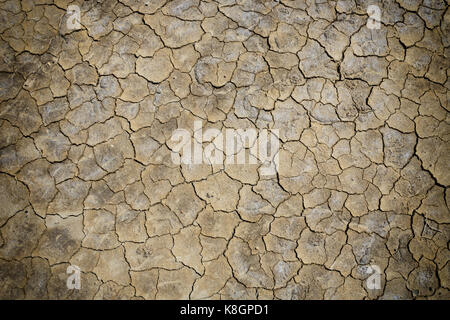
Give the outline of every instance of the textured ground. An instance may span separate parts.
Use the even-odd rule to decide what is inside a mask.
[[[81,9],[81,30],[68,29],[67,0],[0,0],[0,297],[4,299],[32,298],[89,299],[93,298],[198,299],[316,299],[437,298],[450,299],[450,190],[449,46],[450,42],[450,13],[446,1],[360,1],[166,0],[74,1]],[[170,155],[172,133],[180,127],[192,131],[194,121],[203,121],[203,128],[279,129],[280,148],[278,174],[261,176],[260,165],[174,165]],[[381,29],[368,29],[367,5],[377,3],[382,13]],[[81,290],[66,288],[68,265],[81,268]],[[366,283],[372,265],[381,269],[381,289],[371,290]]]

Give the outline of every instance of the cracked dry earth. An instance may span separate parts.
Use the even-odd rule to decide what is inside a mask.
[[[447,2],[436,0],[337,1],[189,0],[121,1],[3,0],[0,6],[0,297],[6,299],[412,299],[417,298],[450,299],[450,212],[450,136],[449,97],[450,13]],[[203,128],[279,129],[279,168],[274,176],[261,175],[261,164],[176,165],[171,161],[172,133],[181,127],[193,132],[194,121],[203,121]],[[81,29],[68,29],[66,9],[70,3],[80,6]],[[368,29],[367,5],[377,3],[382,13],[380,29]],[[68,266],[81,268],[81,290],[66,288]],[[381,289],[368,288],[369,266],[378,266],[381,272]]]

